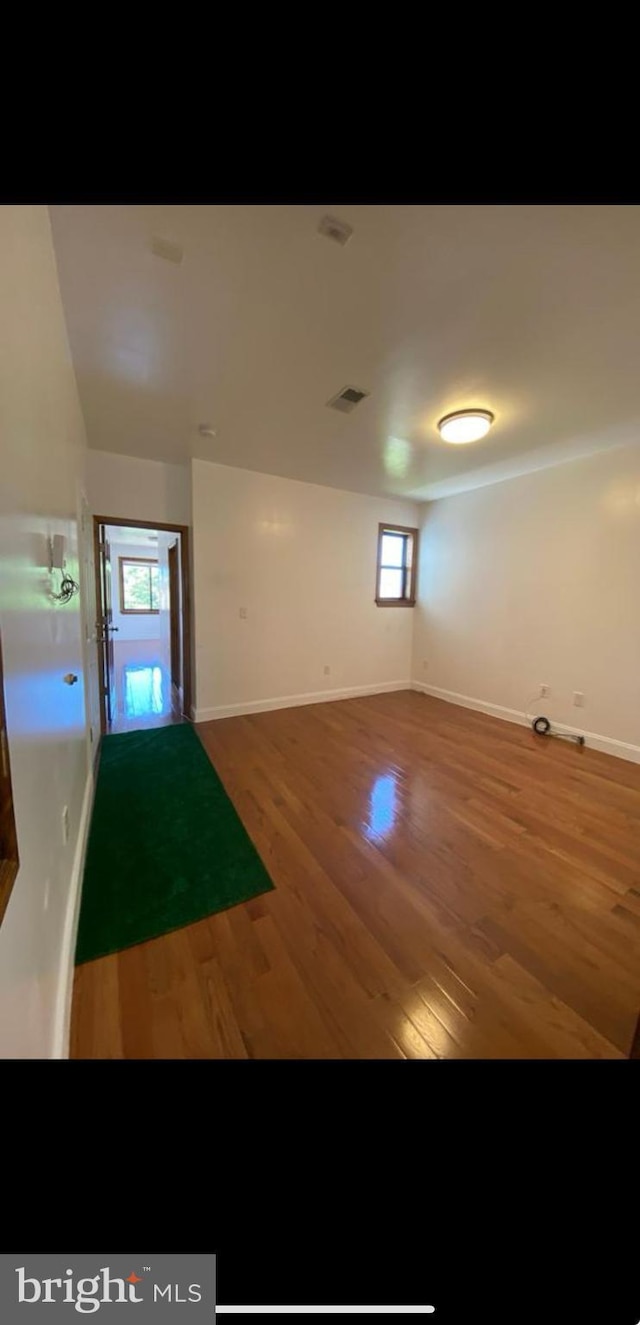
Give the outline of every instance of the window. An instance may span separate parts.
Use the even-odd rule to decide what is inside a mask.
[[[389,524],[379,524],[376,595],[376,603],[380,606],[411,606],[415,604],[418,537],[418,530]]]
[[[123,614],[132,614],[157,613],[159,609],[158,562],[154,559],[126,557],[119,557],[120,603],[120,609]]]

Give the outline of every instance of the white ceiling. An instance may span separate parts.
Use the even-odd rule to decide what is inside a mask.
[[[50,208],[63,299],[90,447],[174,463],[199,458],[362,492],[430,497],[538,468],[640,438],[638,335],[640,327],[640,206],[404,206],[329,205],[57,206]],[[470,405],[492,410],[497,419],[487,438],[471,446],[451,446],[441,441],[434,425],[443,414]],[[324,403],[348,384],[371,392],[350,416],[329,411]],[[352,224],[354,235],[344,248],[316,233],[326,212]],[[149,245],[154,234],[184,246],[184,261],[176,266],[152,255]],[[215,426],[215,440],[198,436],[199,422]]]

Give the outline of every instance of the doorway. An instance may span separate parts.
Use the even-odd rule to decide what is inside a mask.
[[[97,602],[96,635],[100,684],[101,732],[112,734],[184,721],[191,715],[191,667],[188,527],[94,515],[94,534]]]

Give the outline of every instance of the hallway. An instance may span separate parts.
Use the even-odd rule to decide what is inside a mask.
[[[180,583],[172,583],[171,554],[176,544],[180,555],[180,533],[170,531],[105,523],[103,548],[106,554],[101,578],[103,606],[102,610],[108,623],[109,645],[104,682],[108,687],[110,700],[106,707],[106,733],[113,734],[182,721],[183,697],[180,687],[183,668],[181,636],[182,614]]]

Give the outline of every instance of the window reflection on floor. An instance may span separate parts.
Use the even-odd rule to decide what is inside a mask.
[[[370,839],[382,836],[389,832],[394,825],[397,809],[397,796],[396,777],[392,774],[377,776],[370,794],[369,821],[365,828],[366,836]]]
[[[172,682],[168,641],[152,639],[137,641],[122,640],[114,644],[114,677],[115,681],[114,712],[109,728],[109,733],[116,734],[169,724],[181,721],[181,698]]]
[[[163,713],[164,709],[162,684],[163,674],[161,667],[156,665],[149,666],[124,666],[124,712],[127,717],[137,717]]]

